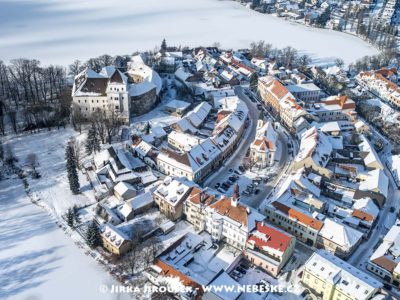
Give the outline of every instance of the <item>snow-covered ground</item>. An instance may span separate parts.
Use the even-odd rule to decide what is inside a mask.
[[[109,286],[116,283],[112,278],[93,258],[86,256],[83,250],[77,247],[71,238],[59,229],[53,218],[48,215],[46,211],[33,204],[26,195],[21,180],[15,178],[0,182],[0,299],[66,299],[115,299],[119,296],[128,298],[127,295],[122,295],[101,293],[99,289],[102,284]]]
[[[108,286],[116,283],[112,278],[92,257],[85,255],[85,250],[78,247],[74,242],[77,238],[72,238],[61,230],[55,220],[74,204],[81,206],[89,204],[94,202],[93,193],[85,180],[84,175],[80,177],[83,194],[74,197],[70,192],[66,176],[64,156],[64,146],[69,137],[76,137],[77,133],[68,128],[59,130],[45,131],[35,134],[26,133],[18,136],[10,135],[5,138],[5,143],[10,144],[19,160],[18,165],[23,167],[27,155],[31,153],[37,154],[39,165],[38,170],[42,177],[36,180],[28,179],[32,196],[46,210],[34,204],[26,194],[21,180],[17,178],[0,181],[0,299],[115,299],[117,294],[102,294],[99,289],[104,283]]]
[[[258,13],[232,1],[204,0],[118,0],[114,1],[104,0],[50,0],[18,1],[0,0],[0,47],[1,59],[6,60],[18,57],[38,58],[45,63],[69,64],[75,59],[85,59],[106,53],[113,55],[118,54],[129,54],[135,51],[152,49],[161,43],[162,38],[166,38],[169,44],[188,46],[210,45],[214,42],[220,42],[223,47],[239,48],[248,46],[252,41],[265,40],[278,47],[292,46],[311,55],[320,61],[340,57],[349,63],[363,56],[378,53],[370,45],[358,38],[348,34],[298,25],[272,16]]]

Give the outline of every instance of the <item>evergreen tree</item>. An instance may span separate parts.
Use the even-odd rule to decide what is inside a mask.
[[[72,209],[73,215],[73,219],[75,223],[75,224],[79,224],[81,222],[80,217],[78,212],[78,208],[75,204]]]
[[[96,152],[100,151],[100,143],[94,123],[92,123],[91,127],[88,132],[88,136],[86,142],[86,153],[89,155]]]
[[[95,221],[92,221],[89,225],[87,229],[86,235],[86,239],[88,244],[91,248],[94,248],[100,245],[101,243],[101,242],[98,225],[97,224]]]
[[[74,222],[73,211],[71,208],[69,208],[66,215],[67,221],[68,226],[72,228],[74,226]]]
[[[167,51],[167,44],[165,38],[164,38],[161,44],[161,49],[160,51],[164,56]]]
[[[79,182],[77,170],[77,164],[74,152],[74,150],[71,144],[68,144],[66,148],[65,159],[66,157],[66,166],[67,170],[70,189],[71,190],[73,194],[78,194],[79,192],[80,187]]]

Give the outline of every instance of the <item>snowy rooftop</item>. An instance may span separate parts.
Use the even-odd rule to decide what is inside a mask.
[[[349,249],[357,244],[361,239],[364,234],[355,229],[346,225],[337,222],[327,217],[324,221],[324,225],[319,234],[319,235],[328,240],[329,240],[338,245],[343,249]]]
[[[177,180],[170,177],[166,177],[163,182],[164,183],[160,184],[155,192],[158,196],[166,200],[170,205],[175,206],[182,201],[183,198],[190,188],[189,186],[182,182]]]
[[[318,274],[319,278],[336,285],[343,291],[355,297],[358,295],[363,295],[363,299],[367,299],[372,296],[375,290],[382,287],[382,283],[346,262],[324,250],[319,250],[313,253],[313,254],[305,264],[305,268],[311,270],[314,274]]]

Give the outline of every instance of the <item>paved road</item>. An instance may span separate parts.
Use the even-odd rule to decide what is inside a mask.
[[[216,172],[205,181],[204,185],[213,188],[217,182],[221,183],[230,175],[228,171],[230,169],[236,169],[241,164],[243,159],[246,155],[247,151],[255,136],[256,132],[257,120],[258,120],[260,111],[257,107],[257,103],[252,102],[244,92],[243,87],[236,87],[235,91],[239,98],[245,102],[249,109],[249,116],[251,123],[247,129],[238,147],[231,158]],[[273,180],[267,183],[263,186],[259,188],[261,192],[257,195],[252,195],[249,197],[243,197],[242,202],[256,209],[258,209],[263,200],[267,197],[285,173],[291,161],[288,152],[288,148],[287,143],[292,140],[288,135],[278,132],[278,141],[281,147],[281,155],[276,175]],[[228,196],[232,191],[232,186],[227,192]]]
[[[398,206],[398,201],[400,197],[400,193],[395,184],[392,176],[385,163],[386,155],[391,152],[391,145],[389,141],[371,126],[370,127],[372,128],[374,135],[378,136],[386,142],[383,150],[381,151],[380,156],[385,168],[385,173],[389,180],[389,185],[388,196],[384,206],[380,211],[379,218],[369,238],[364,243],[359,246],[349,259],[348,262],[357,267],[365,267],[370,257],[373,252],[374,247],[379,241],[380,237],[383,237],[387,232],[389,228],[385,227],[394,224],[395,218],[391,212],[390,214],[390,207],[394,206]]]
[[[241,87],[236,87],[235,91],[239,98],[245,102],[249,110],[249,117],[250,121],[249,126],[244,133],[242,139],[239,143],[239,146],[235,150],[232,156],[222,165],[220,169],[213,174],[208,178],[206,180],[203,185],[209,187],[214,188],[215,184],[222,181],[228,174],[228,170],[237,168],[242,162],[251,143],[254,139],[256,132],[257,121],[259,116],[259,111],[255,103],[251,102],[249,98],[244,94]]]

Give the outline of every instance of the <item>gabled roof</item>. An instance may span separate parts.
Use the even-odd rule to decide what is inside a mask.
[[[256,221],[262,221],[265,217],[249,207],[248,207],[239,203],[238,202],[237,206],[233,206],[231,200],[225,197],[211,205],[210,204],[210,208],[214,210],[220,214],[220,215],[225,216],[241,224],[246,227],[249,231],[256,227]]]
[[[266,247],[274,249],[283,252],[288,248],[293,237],[278,230],[261,222],[257,222],[255,230],[251,232],[250,236],[247,241],[253,242],[257,247],[262,248]]]
[[[323,223],[303,213],[280,202],[276,201],[275,200],[272,204],[276,209],[282,212],[291,218],[318,231],[323,227]]]

